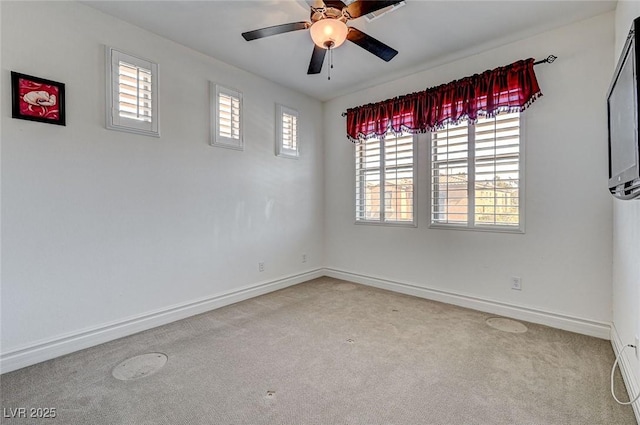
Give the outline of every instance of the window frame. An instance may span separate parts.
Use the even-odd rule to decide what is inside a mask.
[[[418,134],[409,134],[412,138],[412,162],[413,160],[412,171],[413,186],[412,195],[412,221],[385,221],[384,218],[387,212],[385,200],[386,196],[385,192],[380,192],[380,219],[374,220],[358,219],[357,215],[358,213],[357,207],[359,202],[358,198],[359,194],[358,186],[363,183],[358,181],[358,171],[356,167],[358,143],[354,144],[354,170],[353,174],[356,179],[353,189],[353,199],[355,203],[356,213],[354,224],[359,225],[385,226],[390,227],[405,227],[416,228],[418,225],[418,199],[419,195],[418,186],[418,144]],[[386,136],[378,139],[381,146],[381,151],[384,151],[384,140]],[[381,162],[380,169],[384,170],[384,159],[381,158]],[[366,140],[359,143],[367,143],[368,140]],[[405,136],[402,133],[399,137]],[[393,132],[387,134],[393,135]]]
[[[428,176],[429,190],[428,194],[429,212],[429,228],[436,229],[455,230],[485,232],[517,234],[525,234],[526,190],[526,121],[522,112],[519,115],[519,189],[518,203],[519,221],[518,226],[494,225],[475,225],[475,189],[473,185],[475,184],[475,124],[466,123],[468,130],[472,125],[474,130],[467,133],[469,146],[468,151],[473,151],[473,162],[470,157],[468,161],[473,172],[473,179],[469,179],[467,193],[473,193],[474,197],[473,203],[468,202],[468,215],[467,224],[447,223],[433,223],[433,183],[432,152],[432,132],[428,133],[428,155],[429,171]]]
[[[244,151],[244,122],[243,99],[242,92],[213,82],[209,82],[210,90],[210,144],[215,147],[220,147],[230,149]],[[219,134],[220,122],[220,116],[219,97],[222,94],[239,99],[239,139],[222,136]]]
[[[300,154],[299,119],[299,112],[296,110],[280,104],[276,104],[276,156],[293,159],[298,159]],[[284,115],[286,114],[295,117],[295,143],[296,149],[291,149],[284,146]]]
[[[160,137],[159,86],[159,65],[156,63],[138,56],[130,54],[109,46],[105,46],[106,66],[106,128],[110,130],[114,130],[155,137]],[[119,101],[119,64],[121,60],[139,68],[148,69],[151,73],[151,111],[152,109],[151,121],[143,121],[120,116]]]

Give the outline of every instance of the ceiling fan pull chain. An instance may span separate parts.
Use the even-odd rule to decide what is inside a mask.
[[[331,50],[330,63],[330,68],[332,69],[334,68],[333,61],[333,50]]]
[[[328,80],[332,79],[331,78],[331,70],[333,67],[333,53],[331,47],[331,45],[328,46],[329,55],[329,59],[328,76]]]

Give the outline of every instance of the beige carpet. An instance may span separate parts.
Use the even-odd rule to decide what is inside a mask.
[[[582,424],[589,425],[636,424],[631,407],[617,405],[609,394],[609,374],[614,358],[610,342],[529,323],[527,333],[507,333],[488,327],[484,321],[492,315],[327,278],[322,278],[4,375],[1,379],[2,408],[56,408],[58,418],[37,420],[1,418],[3,424],[78,424],[87,425],[118,424],[320,425],[427,424]],[[169,356],[166,365],[153,375],[136,380],[119,381],[112,376],[112,369],[125,359],[149,352],[160,352]],[[619,375],[616,389],[621,397],[627,397]]]

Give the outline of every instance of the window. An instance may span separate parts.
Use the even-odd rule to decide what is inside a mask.
[[[106,125],[108,129],[131,132],[159,137],[158,90],[158,64],[132,56],[109,47],[106,48],[108,69],[107,74],[107,114]]]
[[[408,134],[398,134],[389,133],[383,138],[374,138],[363,141],[355,146],[356,174],[356,223],[398,224],[415,225],[414,191],[415,187],[415,136]]]
[[[211,140],[211,145],[240,150],[244,149],[242,129],[242,94],[238,91],[223,87],[214,83],[210,83],[211,111],[213,115],[212,119]]]
[[[276,127],[277,131],[276,138],[276,155],[283,157],[294,158],[298,158],[299,154],[298,125],[298,113],[296,110],[280,105],[276,105]]]
[[[522,145],[520,135],[520,113],[500,113],[496,117],[479,119],[475,125],[464,123],[447,127],[431,134],[431,227],[441,226],[474,229],[513,231],[522,231],[522,166],[521,157]]]

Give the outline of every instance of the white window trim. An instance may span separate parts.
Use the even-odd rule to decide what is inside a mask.
[[[299,112],[296,110],[280,104],[276,104],[276,156],[286,158],[297,159],[299,158],[300,140],[299,133],[300,135],[299,126]],[[296,149],[292,149],[284,147],[283,132],[283,115],[286,114],[296,117]]]
[[[128,54],[112,47],[105,46],[106,66],[106,128],[112,130],[120,131],[156,137],[160,137],[159,114],[159,68],[158,64],[136,56]],[[120,58],[134,65],[151,70],[152,99],[151,100],[152,118],[151,122],[145,122],[119,116],[119,84],[117,80],[119,73],[114,73],[114,66],[119,65]]]
[[[355,219],[354,224],[359,225],[374,226],[397,227],[407,227],[414,228],[418,227],[418,214],[419,192],[418,188],[419,184],[418,179],[418,134],[413,134],[413,191],[413,219],[411,222],[389,221],[384,221],[383,219],[385,212],[384,196],[381,196],[381,203],[380,207],[381,215],[381,220],[361,220]],[[355,201],[358,194],[357,185],[354,185],[352,199]],[[355,164],[354,164],[353,175],[356,175]],[[354,149],[357,149],[357,145],[355,145]]]
[[[468,224],[458,224],[432,223],[433,199],[431,191],[433,187],[431,163],[431,149],[432,145],[431,140],[431,133],[428,133],[428,141],[429,153],[428,157],[429,171],[428,175],[429,185],[429,208],[428,212],[429,216],[429,228],[434,229],[456,230],[469,231],[498,233],[525,234],[526,188],[525,176],[526,174],[525,166],[526,162],[526,144],[525,140],[526,128],[526,121],[522,112],[519,117],[520,120],[519,125],[520,132],[519,139],[519,145],[520,149],[519,156],[519,225],[515,227],[488,225],[475,225],[473,220],[468,220]]]
[[[210,90],[210,113],[211,119],[210,130],[211,134],[210,138],[210,142],[212,146],[244,151],[244,131],[243,124],[244,120],[243,101],[242,93],[240,91],[222,86],[213,82],[209,82]],[[219,105],[218,98],[221,93],[230,96],[235,97],[239,99],[239,139],[230,138],[219,135]]]

